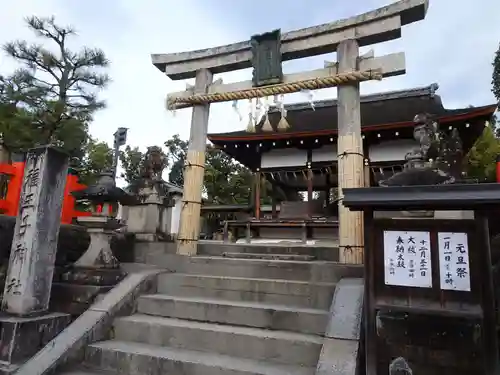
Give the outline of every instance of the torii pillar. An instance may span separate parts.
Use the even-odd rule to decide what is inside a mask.
[[[179,234],[177,240],[178,246],[177,253],[184,255],[195,255],[197,252],[197,247],[200,230],[200,221],[202,194],[204,179],[205,157],[210,104],[201,104],[193,106],[189,144],[184,171],[184,186],[179,230]],[[199,69],[196,74],[194,93],[206,93],[213,79],[213,75],[211,71],[207,69]]]
[[[338,177],[339,197],[343,196],[342,189],[347,188],[357,188],[364,187],[364,157],[361,133],[360,98],[359,81],[339,86],[338,91],[337,111],[338,115]],[[344,206],[341,198],[338,203],[339,221],[339,259],[341,263],[363,264],[364,237],[363,220],[363,213],[350,210]],[[337,50],[338,71],[343,73],[357,70],[359,55],[359,44],[354,38],[340,43]]]

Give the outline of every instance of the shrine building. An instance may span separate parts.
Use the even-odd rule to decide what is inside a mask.
[[[336,207],[335,198],[331,193],[337,186],[337,159],[342,156],[337,154],[337,100],[315,101],[313,110],[309,102],[287,105],[286,119],[289,125],[287,131],[276,128],[282,114],[274,107],[268,112],[273,131],[263,128],[263,121],[255,127],[254,133],[243,130],[225,133],[209,134],[207,139],[239,162],[255,172],[257,180],[265,179],[271,183],[276,196],[272,210],[272,219],[279,218],[276,201],[280,202],[281,210],[291,207],[286,198],[298,192],[307,192],[307,202],[294,202],[295,210],[290,216],[314,219],[336,218]],[[441,130],[448,131],[457,128],[463,144],[463,154],[465,155],[483,131],[486,122],[490,120],[498,105],[450,109],[445,108],[436,92],[438,85],[433,84],[428,87],[374,94],[361,97],[361,120],[365,165],[364,175],[367,186],[378,186],[378,182],[402,170],[406,154],[420,145],[413,139],[414,117],[420,113],[429,113],[439,124]],[[260,184],[256,184],[255,195],[255,219],[262,219],[260,205]]]

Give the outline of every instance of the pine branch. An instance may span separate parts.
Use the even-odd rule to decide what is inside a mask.
[[[68,88],[74,88],[76,84],[76,90],[80,91],[85,89],[83,87],[78,85],[84,84],[92,86],[99,88],[103,88],[107,86],[110,81],[110,77],[106,74],[101,74],[94,72],[82,70],[80,71],[74,72],[69,80],[68,84]]]
[[[109,66],[109,60],[105,56],[104,52],[101,49],[85,47],[81,51],[73,56],[73,65],[75,70],[85,67],[98,68],[105,68]]]
[[[17,41],[6,43],[3,47],[5,53],[24,64],[33,71],[41,70],[51,75],[57,81],[58,77],[55,73],[52,68],[54,65],[54,57],[40,45],[35,45],[37,44],[30,45],[25,41]]]

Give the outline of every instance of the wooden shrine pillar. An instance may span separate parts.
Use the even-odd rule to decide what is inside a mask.
[[[277,189],[275,185],[276,184],[272,184],[272,219],[276,219],[277,217]]]
[[[261,177],[261,173],[262,172],[258,171],[255,174],[255,183],[254,181],[255,187],[255,217],[256,219],[260,219],[261,204],[261,183],[262,185]]]
[[[200,229],[200,222],[201,204],[204,175],[206,143],[210,104],[193,105],[190,133],[190,139],[184,173],[183,202],[181,212],[178,240],[178,246],[177,253],[184,255],[196,255]],[[195,93],[206,93],[209,86],[212,82],[213,78],[213,74],[207,69],[201,69],[197,71],[194,90]]]
[[[347,188],[357,188],[364,187],[364,158],[361,134],[360,101],[360,95],[359,82],[351,82],[338,87],[338,177],[339,197],[343,197],[342,189]],[[363,249],[364,237],[362,212],[354,212],[345,207],[340,198],[339,203],[339,259],[341,263],[358,264],[363,264]],[[358,70],[359,45],[355,39],[341,41],[337,49],[338,67],[339,74]]]
[[[331,190],[331,179],[330,172],[327,172],[325,176],[325,197],[324,206],[327,207],[329,206],[331,199],[331,194],[330,196]]]
[[[307,196],[308,200],[307,205],[308,217],[311,218],[313,213],[312,210],[313,190],[313,174],[312,170],[310,166],[308,166],[307,175]]]

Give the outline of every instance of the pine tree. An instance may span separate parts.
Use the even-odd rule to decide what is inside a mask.
[[[104,102],[98,100],[97,95],[98,91],[106,86],[110,80],[108,75],[99,71],[102,68],[106,68],[109,63],[102,50],[85,47],[76,53],[68,49],[68,39],[76,34],[72,27],[62,27],[56,24],[54,17],[46,18],[32,17],[26,18],[27,26],[42,40],[48,45],[42,43],[28,44],[24,39],[8,43],[3,46],[5,52],[20,63],[22,67],[15,73],[15,77],[25,85],[16,92],[18,103],[32,115],[32,124],[39,132],[37,138],[38,144],[45,144],[54,143],[67,149],[65,143],[71,141],[61,133],[67,133],[64,128],[66,125],[75,128],[80,128],[80,136],[87,137],[86,125],[92,118],[93,112],[104,107]],[[76,150],[81,149],[81,143],[84,139],[70,147]]]

